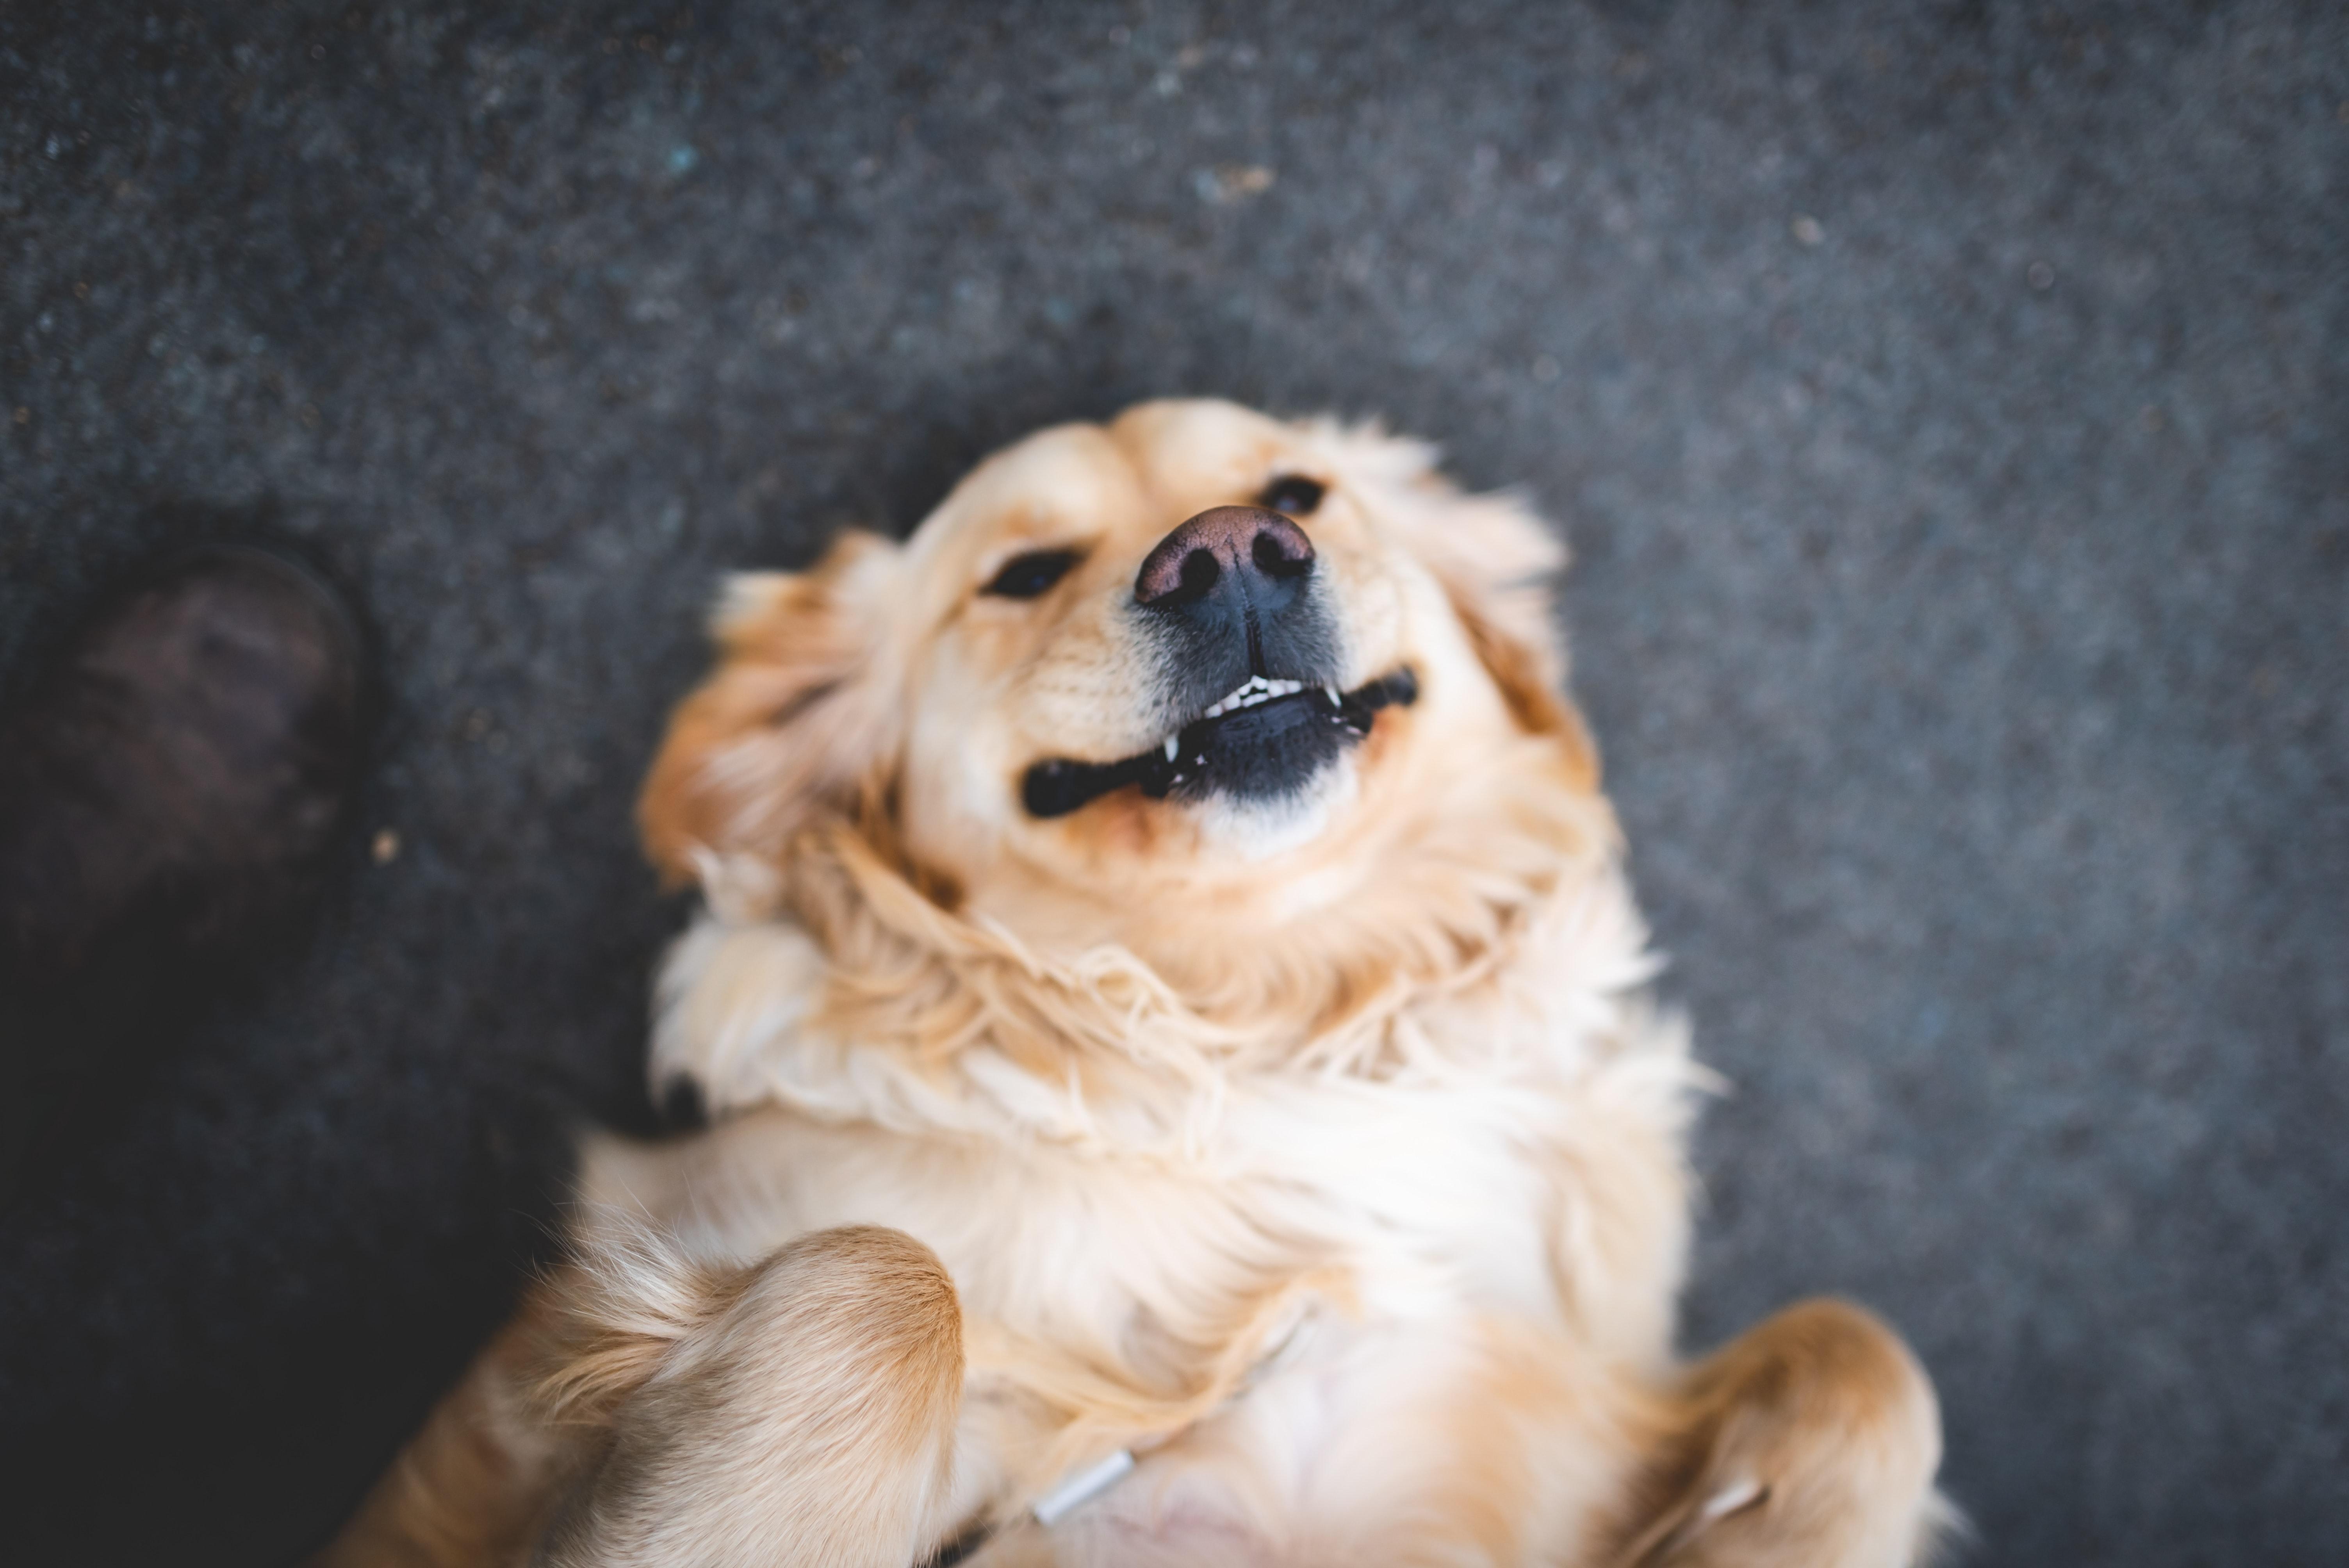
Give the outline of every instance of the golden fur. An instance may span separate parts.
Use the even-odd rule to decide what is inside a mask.
[[[1937,1518],[1938,1418],[1930,1382],[1894,1336],[1853,1306],[1793,1307],[1692,1368],[1671,1354],[1687,1230],[1686,1122],[1699,1071],[1643,988],[1653,969],[1551,624],[1552,537],[1515,498],[1462,496],[1417,444],[1329,422],[1279,423],[1221,403],[1174,402],[1034,437],[984,463],[904,545],[852,533],[809,573],[738,578],[717,616],[718,669],[678,709],[640,804],[644,842],[665,876],[699,884],[706,909],[665,964],[650,1065],[656,1089],[689,1080],[717,1117],[709,1131],[657,1147],[590,1140],[571,1266],[545,1283],[328,1553],[330,1562],[798,1563],[903,1568],[972,1526],[989,1531],[977,1563],[1900,1564],[1925,1550]],[[1289,474],[1328,486],[1309,518],[1317,585],[1338,613],[1347,689],[1407,665],[1421,691],[1299,795],[1267,808],[1114,793],[1049,820],[1020,810],[1019,770],[1045,756],[1105,761],[1147,750],[1166,729],[1131,602],[1137,563],[1175,523]],[[1062,1476],[1123,1447],[1135,1473],[1048,1529],[1025,1511]],[[975,593],[1011,555],[1041,548],[1082,552],[1066,579],[1032,601]]]

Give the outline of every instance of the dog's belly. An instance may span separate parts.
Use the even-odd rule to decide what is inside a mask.
[[[1627,1479],[1621,1389],[1612,1375],[1548,1332],[1490,1321],[1382,1327],[1317,1323],[1287,1367],[1259,1382],[1217,1416],[1143,1458],[1134,1471],[1045,1531],[1024,1520],[974,1560],[977,1564],[1050,1563],[1056,1568],[1206,1568],[1209,1565],[1507,1564],[1577,1561]]]
[[[591,1150],[585,1196],[621,1204],[700,1250],[754,1259],[799,1235],[848,1223],[880,1223],[914,1234],[945,1261],[964,1307],[971,1377],[957,1489],[968,1513],[1040,1494],[1055,1477],[1033,1472],[1050,1431],[1005,1419],[999,1335],[1163,1396],[1170,1417],[1142,1439],[1139,1468],[1046,1532],[1028,1522],[1000,1533],[978,1562],[1078,1563],[1510,1563],[1562,1553],[1619,1480],[1609,1456],[1628,1452],[1613,1405],[1621,1368],[1666,1335],[1672,1269],[1619,1282],[1648,1303],[1630,1356],[1597,1342],[1562,1282],[1574,1264],[1561,1167],[1526,1141],[1526,1127],[1552,1113],[1573,1119],[1564,1096],[1529,1119],[1523,1088],[1432,1115],[1429,1096],[1415,1098],[1407,1125],[1381,1126],[1374,1109],[1278,1132],[1237,1120],[1251,1148],[1293,1154],[1237,1172],[828,1125],[779,1109],[742,1115],[681,1146]],[[1266,1341],[1246,1352],[1246,1388],[1184,1401],[1212,1382],[1201,1363],[1247,1332]],[[1302,1314],[1295,1342],[1268,1366],[1254,1364]],[[1112,1439],[1066,1460],[1079,1466],[1117,1445]],[[1301,1279],[1291,1313],[1275,1299]]]

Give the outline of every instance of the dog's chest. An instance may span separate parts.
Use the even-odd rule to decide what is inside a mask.
[[[1409,1318],[1475,1307],[1547,1315],[1557,1309],[1552,1246],[1565,1173],[1554,1127],[1572,1113],[1559,1094],[1513,1083],[1413,1089],[1321,1083],[1235,1098],[1206,1144],[1187,1155],[1132,1154],[921,1138],[772,1115],[730,1182],[736,1202],[715,1201],[706,1187],[685,1226],[717,1226],[732,1250],[752,1253],[797,1234],[843,1223],[879,1223],[905,1231],[936,1251],[953,1276],[967,1315],[1050,1341],[1146,1346],[1154,1333],[1185,1339],[1298,1276],[1312,1274],[1353,1313]]]
[[[1123,1445],[1143,1450],[1138,1470],[1040,1536],[1030,1557],[1009,1533],[983,1562],[1227,1563],[1299,1560],[1279,1544],[1304,1533],[1334,1543],[1332,1562],[1378,1559],[1377,1522],[1506,1482],[1521,1450],[1608,1452],[1575,1413],[1574,1368],[1631,1363],[1664,1353],[1684,1217],[1678,1171],[1685,1068],[1676,1031],[1631,1016],[1597,1049],[1442,1081],[1380,1082],[1299,1075],[1239,1085],[1195,1149],[1112,1151],[1004,1138],[905,1131],[775,1107],[730,1118],[658,1168],[615,1174],[688,1243],[751,1260],[806,1233],[861,1222],[906,1231],[944,1261],[963,1305],[968,1376],[957,1516],[1035,1501],[1062,1476]],[[1495,1501],[1501,1513],[1572,1529],[1610,1473],[1598,1460],[1556,1466],[1557,1494]],[[1540,1423],[1495,1414],[1524,1399],[1548,1409]],[[1088,1417],[1103,1436],[1071,1445],[1064,1433]],[[1484,1456],[1450,1474],[1435,1460],[1444,1455]]]

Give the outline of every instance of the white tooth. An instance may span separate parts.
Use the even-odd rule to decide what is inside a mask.
[[[1325,685],[1322,688],[1333,707],[1340,707],[1342,704],[1339,690],[1332,685]]]
[[[1179,736],[1171,733],[1164,741],[1164,752],[1166,760],[1171,763],[1176,758],[1179,748]]]

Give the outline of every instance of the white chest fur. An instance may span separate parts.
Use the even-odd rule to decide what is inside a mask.
[[[1440,1419],[1495,1369],[1493,1345],[1530,1334],[1578,1364],[1656,1367],[1666,1356],[1686,1224],[1681,1150],[1691,1074],[1680,1029],[1646,1007],[1640,931],[1619,883],[1609,878],[1533,934],[1505,983],[1399,1016],[1378,1071],[1310,1063],[1206,1072],[1137,1100],[1047,1079],[978,1040],[943,1067],[918,1068],[880,1044],[829,1038],[810,1026],[826,971],[815,944],[788,923],[706,915],[670,955],[652,1066],[656,1085],[690,1076],[719,1119],[711,1132],[654,1154],[605,1147],[591,1161],[585,1196],[649,1222],[695,1252],[749,1261],[805,1233],[863,1222],[902,1229],[935,1250],[953,1277],[974,1346],[971,1390],[982,1411],[965,1441],[964,1484],[975,1498],[1017,1480],[985,1412],[990,1353],[1009,1366],[1047,1357],[1170,1412],[1139,1474],[1061,1528],[1061,1560],[1138,1559],[1134,1541],[1226,1533],[1242,1521],[1361,1513],[1369,1483],[1400,1461],[1351,1449]],[[1226,1387],[1301,1321],[1293,1346],[1237,1401]],[[1330,1497],[1327,1460],[1343,1449],[1348,1483]]]

